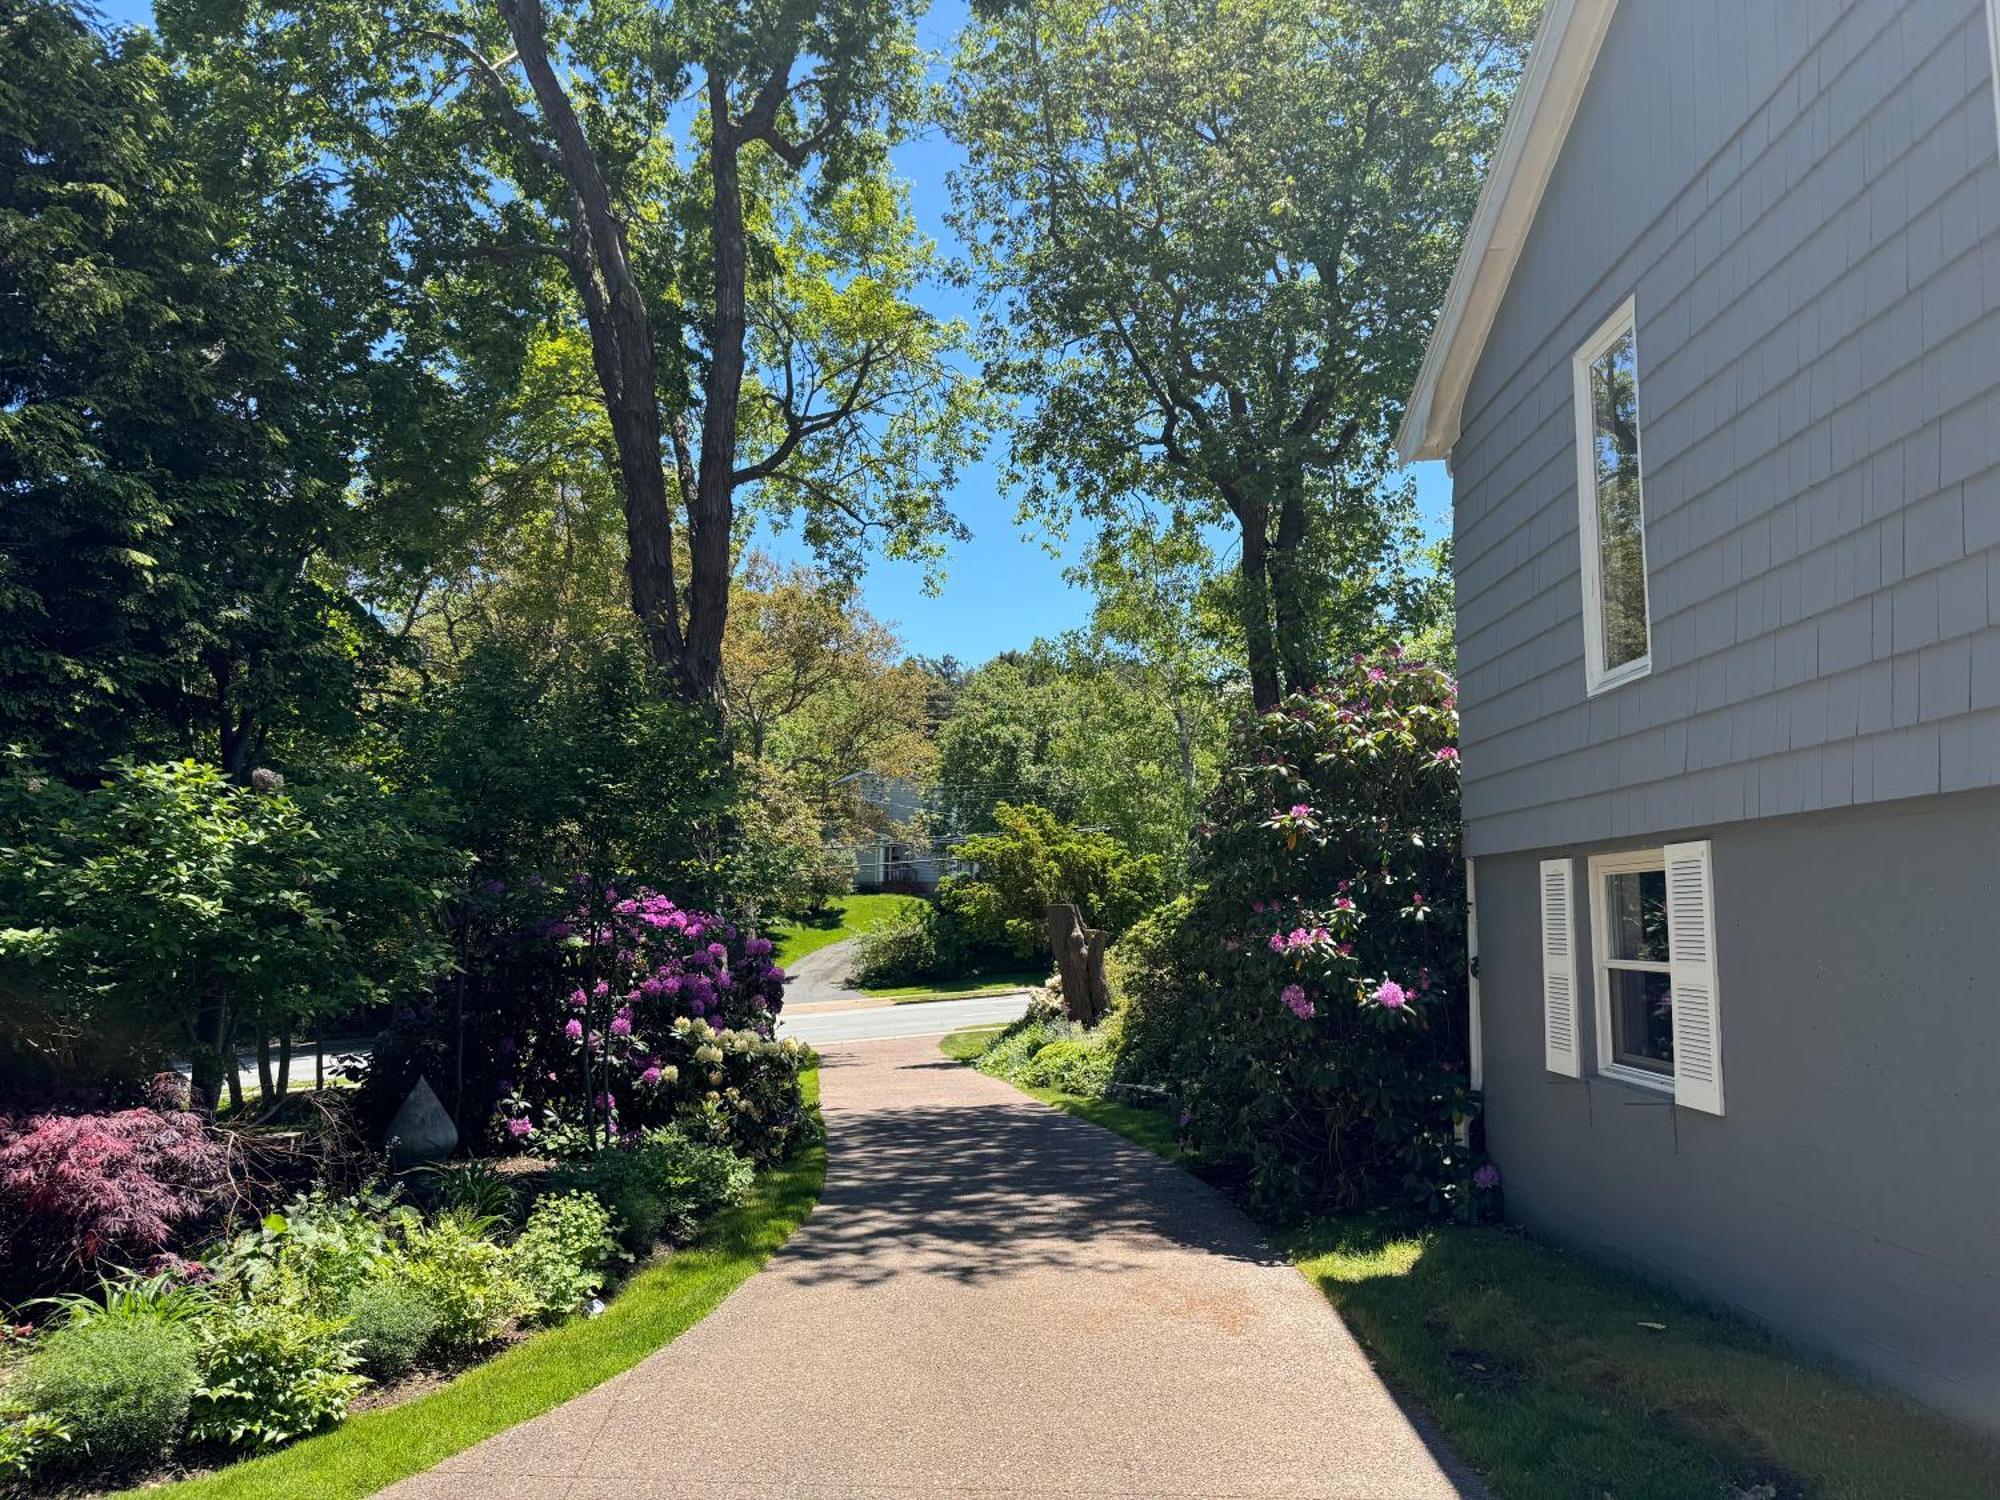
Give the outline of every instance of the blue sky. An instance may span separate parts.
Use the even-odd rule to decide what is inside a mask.
[[[950,550],[941,594],[926,596],[920,566],[878,560],[863,580],[863,602],[872,613],[897,625],[911,650],[934,656],[952,655],[969,664],[1085,623],[1091,610],[1088,593],[1067,585],[1062,575],[1068,556],[1051,556],[1043,538],[1026,534],[1016,520],[1017,500],[1003,488],[1000,466],[1003,450],[997,446],[982,461],[960,470],[952,505],[973,535]],[[922,230],[954,256],[962,247],[946,222],[946,177],[963,156],[942,133],[931,129],[905,142],[894,155],[897,171],[910,185],[913,209]],[[940,0],[920,24],[920,44],[944,58],[968,11],[964,0]],[[1449,481],[1441,464],[1423,464],[1416,467],[1420,504],[1431,529],[1442,532],[1449,507]],[[973,302],[957,288],[939,284],[932,289],[930,306],[941,315],[974,319]],[[98,10],[108,22],[151,22],[149,0],[102,0]],[[804,557],[804,549],[792,538],[766,534],[759,543],[781,558]]]

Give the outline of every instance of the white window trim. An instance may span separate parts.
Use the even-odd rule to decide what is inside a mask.
[[[1614,874],[1665,870],[1665,851],[1662,847],[1591,856],[1588,861],[1588,898],[1591,910],[1593,1011],[1595,1024],[1597,1073],[1620,1082],[1643,1087],[1673,1097],[1676,1089],[1675,1075],[1654,1072],[1617,1061],[1615,1038],[1610,1011],[1610,904],[1605,895],[1605,878]],[[1618,967],[1671,974],[1670,962],[1620,961]]]
[[[1629,334],[1633,340],[1636,400],[1640,387],[1635,295],[1629,297],[1572,357],[1581,560],[1581,575],[1587,696],[1595,696],[1650,673],[1650,592],[1646,554],[1644,507],[1643,411],[1640,436],[1642,605],[1647,625],[1647,652],[1609,671],[1605,669],[1596,481],[1594,405],[1590,387],[1590,367]],[[2000,5],[2000,0],[1988,0],[1989,5]]]
[[[1992,64],[1992,82],[1995,98],[1996,126],[2000,128],[2000,0],[1987,0],[1986,6],[1988,33]]]

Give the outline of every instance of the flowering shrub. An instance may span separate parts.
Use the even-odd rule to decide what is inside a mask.
[[[0,1256],[34,1272],[111,1261],[136,1263],[164,1250],[207,1215],[229,1178],[225,1148],[196,1115],[133,1108],[115,1113],[71,1116],[31,1116],[15,1123],[0,1115]]]
[[[1187,1143],[1196,1156],[1245,1171],[1259,1204],[1278,1213],[1402,1203],[1442,1210],[1471,1202],[1473,1159],[1455,1141],[1455,1127],[1474,1111],[1467,1085],[1465,938],[1454,683],[1437,669],[1393,655],[1355,662],[1317,696],[1296,698],[1243,731],[1195,849],[1195,895],[1158,913],[1127,938],[1119,966],[1129,1001],[1121,1073],[1168,1087],[1183,1102]]]
[[[714,916],[682,909],[656,892],[643,889],[628,896],[610,890],[548,926],[549,940],[563,948],[571,969],[563,995],[528,1018],[518,1034],[498,1038],[495,1049],[513,1064],[498,1081],[495,1129],[504,1142],[526,1145],[581,1122],[588,1142],[606,1143],[651,1126],[691,1119],[757,1160],[782,1152],[804,1118],[797,1077],[810,1055],[795,1044],[771,1041],[787,976],[773,960],[773,943]]]

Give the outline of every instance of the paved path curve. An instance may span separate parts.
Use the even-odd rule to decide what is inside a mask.
[[[788,966],[785,996],[788,1004],[796,1005],[863,999],[861,992],[850,983],[850,972],[858,955],[859,938],[848,938],[817,948]]]
[[[606,1386],[386,1492],[398,1500],[1050,1500],[1424,1500],[1480,1492],[1421,1439],[1320,1295],[1266,1249],[1251,1224],[1202,1184],[1108,1132],[1041,1106],[1002,1083],[943,1060],[930,1039],[899,1039],[825,1053],[822,1077],[832,1162],[822,1203],[790,1244],[698,1327]]]

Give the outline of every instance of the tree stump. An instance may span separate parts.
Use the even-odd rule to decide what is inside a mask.
[[[1048,932],[1057,970],[1061,979],[1064,1004],[1070,1021],[1086,1027],[1097,1024],[1108,1010],[1108,988],[1105,976],[1105,932],[1084,927],[1075,905],[1057,902],[1048,908]]]

